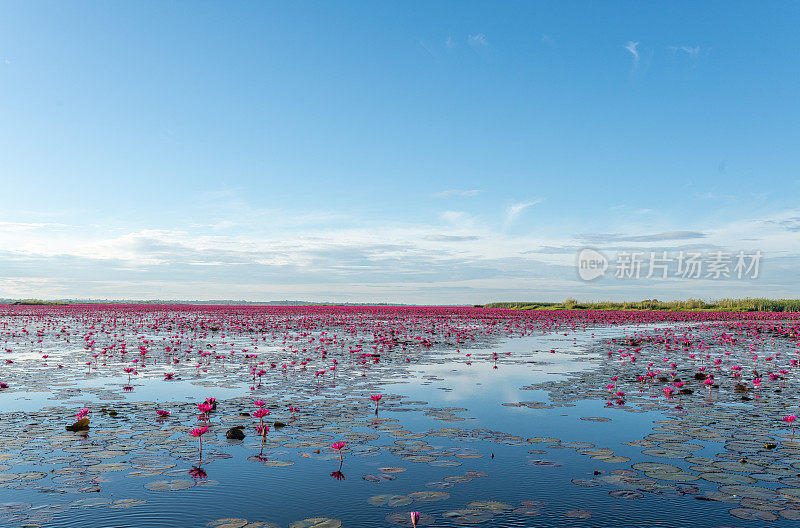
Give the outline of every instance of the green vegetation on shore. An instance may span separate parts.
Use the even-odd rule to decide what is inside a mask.
[[[598,302],[579,302],[574,299],[567,299],[561,303],[549,302],[503,302],[489,303],[482,306],[489,308],[502,308],[528,310],[542,309],[547,310],[583,309],[588,310],[672,310],[679,311],[683,310],[694,311],[709,310],[726,311],[769,312],[795,312],[800,311],[800,299],[782,299],[746,298],[744,299],[724,299],[709,301],[694,299],[679,301],[659,301],[655,299],[639,301],[619,302],[602,301]]]
[[[16,305],[65,305],[69,303],[58,301],[48,301],[36,299],[26,299],[24,300],[18,300],[11,303],[11,304]]]

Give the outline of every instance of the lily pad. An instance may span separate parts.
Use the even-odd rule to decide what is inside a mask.
[[[728,512],[735,517],[746,520],[774,521],[778,519],[778,516],[771,512],[747,508],[733,508]]]
[[[210,528],[242,528],[249,523],[248,522],[247,519],[241,518],[224,518],[209,522],[205,525]]]
[[[450,499],[450,495],[449,493],[433,491],[419,491],[408,494],[410,495],[407,496],[417,502],[433,502]]]
[[[609,492],[609,495],[616,498],[631,499],[636,499],[641,498],[645,495],[640,492],[633,490],[627,490],[624,489],[620,490],[616,490]]]
[[[145,488],[152,491],[179,491],[194,487],[195,482],[188,480],[172,480],[170,481],[158,481],[145,484]]]
[[[309,518],[294,522],[289,525],[289,528],[339,528],[342,526],[342,522],[338,519],[323,517],[317,517],[313,518]]]
[[[365,501],[374,506],[382,506],[397,507],[409,505],[413,502],[413,499],[407,495],[399,495],[383,494],[370,497]]]
[[[493,513],[487,510],[469,509],[460,509],[446,512],[441,515],[446,518],[457,524],[479,524],[487,521],[493,518]]]
[[[485,510],[490,511],[493,513],[502,513],[514,509],[511,505],[497,501],[474,501],[467,504],[467,509],[481,510]]]

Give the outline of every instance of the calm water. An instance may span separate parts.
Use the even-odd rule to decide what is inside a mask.
[[[282,343],[262,343],[257,352],[268,372],[257,386],[239,360],[196,366],[195,361],[168,364],[171,355],[153,353],[128,386],[119,356],[96,369],[76,366],[75,355],[87,356],[83,340],[73,336],[70,342],[17,344],[4,374],[18,390],[0,392],[0,465],[0,522],[5,526],[113,527],[216,526],[288,526],[302,519],[322,517],[340,520],[344,527],[392,526],[387,516],[399,512],[397,522],[407,526],[409,510],[432,516],[435,526],[479,525],[484,526],[763,526],[765,521],[735,518],[728,511],[740,505],[729,500],[698,500],[716,492],[721,484],[702,480],[649,479],[631,467],[640,462],[668,463],[687,470],[694,464],[677,457],[649,456],[640,442],[663,425],[660,421],[693,412],[662,405],[658,389],[638,395],[640,403],[607,406],[607,398],[582,394],[583,387],[602,388],[607,380],[601,373],[611,339],[658,326],[598,327],[583,331],[542,333],[463,347],[431,348],[406,363],[406,352],[383,353],[380,364],[361,363],[346,351],[328,356],[341,358],[334,380],[330,372],[320,381],[311,363],[304,371],[295,366],[280,373],[287,354]],[[187,430],[198,425],[195,403],[214,396],[219,404],[210,417],[211,430],[203,437],[203,458],[198,465],[197,442]],[[253,398],[264,398],[272,411],[268,421],[281,420],[288,425],[270,431],[263,445],[253,429],[255,420],[239,413],[254,411]],[[91,410],[91,430],[83,435],[64,431],[71,415],[86,404]],[[712,459],[724,450],[722,441],[693,439],[693,457]],[[231,349],[253,348],[253,339],[235,335],[225,340]],[[246,425],[244,441],[227,440],[224,432],[235,425]],[[342,465],[329,445],[340,439],[348,442]],[[155,420],[155,408],[169,409],[173,414],[164,421]],[[377,420],[369,394],[382,393]],[[755,511],[779,511],[776,505],[750,503]],[[175,372],[177,380],[164,381],[163,372]],[[700,407],[714,406],[695,393]],[[716,413],[735,403],[717,402]],[[203,350],[206,341],[197,338],[193,348]],[[287,405],[301,409],[293,420]],[[102,411],[114,409],[116,418]],[[129,359],[138,353],[129,347]]]

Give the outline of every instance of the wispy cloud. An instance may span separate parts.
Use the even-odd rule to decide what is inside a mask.
[[[461,224],[465,222],[469,219],[468,215],[464,212],[460,211],[445,211],[441,213],[441,217],[447,222],[451,224]]]
[[[788,231],[795,232],[800,232],[800,216],[787,218],[779,221],[771,220],[773,221],[766,221],[767,224],[776,224],[780,226],[784,229]]]
[[[350,227],[326,220],[298,235],[293,229],[262,230],[259,224],[248,231],[211,231],[206,227],[174,226],[170,229],[140,229],[119,233],[112,227],[97,229],[38,229],[23,231],[0,231],[0,294],[22,297],[167,298],[241,298],[258,299],[293,298],[323,300],[422,302],[472,302],[529,292],[561,298],[578,291],[603,297],[611,290],[589,290],[574,277],[574,257],[581,241],[601,244],[605,251],[619,251],[639,247],[648,251],[760,249],[769,257],[776,292],[796,296],[799,273],[796,269],[800,210],[794,209],[765,218],[743,219],[704,230],[628,233],[624,231],[549,238],[530,232],[513,234],[480,222],[461,211],[442,211],[439,224],[414,219],[402,224],[369,220]],[[724,295],[733,285],[687,283],[682,287],[672,284],[663,288],[673,296]],[[656,295],[658,283],[623,284],[616,291],[629,296]],[[506,210],[508,220],[517,218],[540,200],[512,203]],[[765,279],[739,293],[766,295],[771,285]],[[786,257],[784,264],[777,264],[779,257]]]
[[[484,237],[473,235],[428,235],[423,238],[426,240],[444,242],[451,242],[474,241],[480,239]]]
[[[482,192],[482,190],[475,189],[471,190],[450,189],[440,192],[429,195],[430,198],[443,198],[455,196],[468,197],[476,196]]]
[[[682,240],[704,238],[708,235],[702,232],[694,231],[671,231],[645,235],[627,235],[603,233],[582,234],[575,237],[580,240],[587,243],[631,242],[648,242],[659,241]]]
[[[59,228],[66,227],[66,224],[54,223],[19,222],[10,222],[0,221],[0,231],[26,231],[45,228]]]
[[[479,33],[474,35],[472,34],[468,35],[468,41],[470,45],[477,47],[488,47],[489,43],[484,33]]]
[[[639,53],[638,49],[639,43],[638,41],[628,41],[624,48],[632,54],[634,67],[635,69],[639,63]]]
[[[682,45],[680,46],[668,46],[665,47],[673,53],[681,53],[685,54],[691,59],[697,58],[703,49],[699,46],[690,46]]]
[[[696,193],[693,195],[699,198],[713,200],[725,200],[729,201],[737,199],[734,195],[726,194],[719,194],[708,191],[709,192]]]
[[[686,46],[681,46],[680,49],[682,51],[689,55],[689,57],[693,58],[697,56],[698,55],[700,51],[700,47],[698,46],[692,46],[694,47]]]
[[[511,204],[506,210],[505,220],[506,226],[509,226],[516,221],[523,211],[532,206],[542,202],[542,199],[536,199],[536,200],[525,202]]]

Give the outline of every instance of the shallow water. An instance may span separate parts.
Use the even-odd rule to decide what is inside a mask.
[[[300,520],[321,517],[338,520],[345,526],[391,526],[387,516],[398,512],[400,525],[410,525],[408,511],[420,511],[438,526],[480,525],[485,526],[763,526],[765,520],[734,518],[728,511],[740,507],[740,497],[719,494],[720,483],[696,478],[701,457],[709,465],[732,444],[724,429],[739,412],[775,414],[766,393],[748,401],[697,392],[681,399],[684,409],[676,410],[657,388],[635,391],[636,384],[624,379],[628,394],[624,405],[610,403],[603,388],[613,373],[646,368],[647,345],[636,368],[607,358],[622,346],[608,341],[638,332],[658,334],[667,324],[600,326],[572,331],[540,331],[514,338],[488,337],[465,343],[424,348],[381,348],[380,362],[363,364],[349,351],[365,337],[360,333],[329,346],[325,360],[310,346],[297,355],[285,349],[282,336],[265,341],[243,333],[192,338],[190,352],[166,353],[162,340],[175,332],[135,332],[116,341],[129,341],[127,358],[114,351],[86,366],[103,343],[87,350],[82,336],[90,331],[88,322],[67,342],[46,331],[42,341],[18,333],[20,328],[39,329],[33,322],[6,319],[14,363],[3,365],[3,377],[11,386],[0,393],[0,523],[10,526],[228,526],[289,526]],[[780,444],[781,460],[752,446],[753,467],[767,479],[800,476],[800,447],[784,437],[780,422],[768,429],[758,420],[751,426]],[[238,413],[254,411],[254,398],[263,398],[271,410],[268,422],[279,419],[288,425],[271,429],[263,444],[252,428],[256,421]],[[800,511],[796,497],[786,494],[760,502],[750,498],[741,514]],[[197,441],[187,431],[201,423],[194,405],[209,396],[218,400],[199,460]],[[91,429],[83,434],[64,431],[74,413],[84,405],[90,408]],[[139,354],[134,343],[146,341],[148,352],[130,383],[121,369]],[[695,422],[700,432],[667,446],[651,433],[670,435]],[[646,461],[682,467],[685,481],[664,470],[638,471],[631,467]],[[232,360],[207,357],[198,368],[196,352],[211,342],[221,354],[238,349]],[[267,373],[254,383],[242,349],[257,353]],[[794,351],[792,342],[760,342],[761,351]],[[246,425],[244,441],[226,440],[226,429]],[[321,332],[294,332],[296,350]],[[305,369],[295,364],[282,373],[281,364],[305,356],[314,358]],[[313,375],[338,357],[335,380],[329,371],[322,380]],[[346,439],[342,465],[329,444]],[[383,393],[377,417],[369,394]],[[170,418],[156,420],[157,407],[172,411]],[[758,481],[769,490],[781,486],[772,481]],[[174,372],[177,380],[164,380],[163,372]],[[301,409],[293,419],[288,405]],[[792,522],[777,515],[776,525]],[[67,323],[56,318],[50,329]],[[712,331],[695,327],[697,336]],[[332,519],[321,527],[339,526]],[[374,350],[364,341],[363,352]]]

